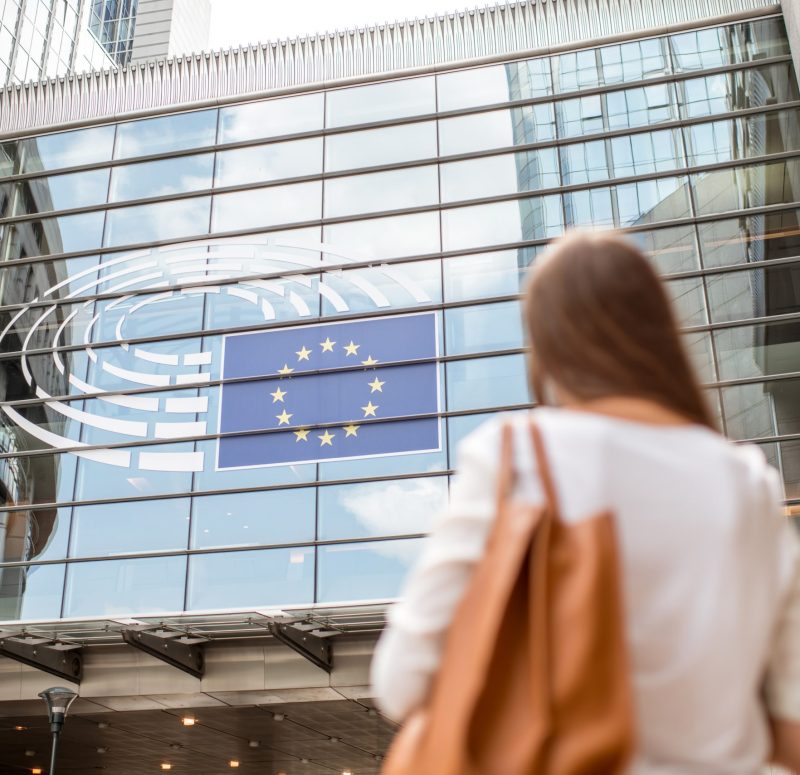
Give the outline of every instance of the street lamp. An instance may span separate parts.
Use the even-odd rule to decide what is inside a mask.
[[[58,739],[69,707],[78,694],[70,689],[62,687],[53,687],[38,694],[47,704],[52,739],[51,760],[49,775],[54,775],[55,770]]]

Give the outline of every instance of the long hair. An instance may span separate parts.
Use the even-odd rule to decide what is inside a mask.
[[[693,422],[713,428],[715,424],[680,337],[673,310],[662,283],[647,259],[633,244],[610,232],[575,232],[555,242],[539,260],[530,273],[524,300],[524,312],[531,348],[530,374],[533,390],[539,403],[548,403],[551,383],[581,402],[611,396],[635,397],[652,400]]]

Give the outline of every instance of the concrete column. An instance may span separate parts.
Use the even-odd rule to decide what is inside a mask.
[[[800,0],[782,0],[782,6],[795,67],[795,71],[800,82]]]

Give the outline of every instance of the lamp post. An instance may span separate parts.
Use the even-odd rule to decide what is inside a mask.
[[[52,739],[51,760],[49,775],[54,775],[55,771],[57,748],[59,736],[69,707],[78,694],[70,689],[62,687],[53,687],[38,694],[47,704]]]

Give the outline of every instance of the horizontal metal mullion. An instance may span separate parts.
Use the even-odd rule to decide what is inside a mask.
[[[24,214],[0,218],[0,226],[18,224],[97,212],[108,212],[149,205],[263,190],[285,186],[369,174],[374,172],[423,167],[487,157],[525,151],[526,147],[515,146],[502,150],[493,149],[473,154],[461,154],[454,158],[436,157],[374,168],[362,168],[332,173],[320,173],[271,181],[262,181],[219,187],[215,187],[114,202],[108,202],[68,209]],[[320,220],[321,225],[399,214],[439,208],[448,209],[531,197],[598,189],[635,182],[696,174],[735,167],[769,163],[799,156],[800,150],[793,150],[691,166],[687,159],[684,165],[673,169],[619,177],[611,177],[604,180],[553,186],[474,199],[442,202],[420,208],[410,208],[372,213],[355,213],[344,216],[325,217],[323,200],[323,216]],[[579,145],[591,141],[634,134],[628,131],[588,135],[579,141],[569,137],[569,142],[561,142],[561,146]],[[645,125],[648,132],[680,127],[683,122],[675,121],[668,126],[659,124]],[[530,144],[536,148],[556,147],[556,142]],[[713,123],[719,119],[699,123]]]
[[[54,401],[65,403],[122,396],[126,397],[153,394],[167,394],[181,391],[214,388],[227,385],[255,382],[270,382],[285,379],[285,375],[275,374],[267,374],[242,377],[219,378],[192,385],[147,386],[127,389],[112,389],[86,393],[54,395],[45,399],[41,398],[18,399],[9,401],[0,401],[0,406],[19,408],[42,406]],[[444,364],[450,363],[527,354],[530,349],[526,347],[517,347],[465,353],[452,354],[409,360],[381,362],[374,368],[390,368],[431,363]],[[703,388],[714,389],[738,385],[753,384],[800,377],[800,371],[772,376],[759,376],[713,381],[703,384]],[[359,364],[355,365],[305,371],[295,376],[314,376],[318,375],[366,371],[369,367]],[[490,298],[486,303],[497,303],[497,299],[504,300],[513,300],[521,298],[520,296]],[[682,329],[680,333],[685,333],[688,329]]]
[[[94,257],[110,254],[122,254],[150,250],[157,247],[178,246],[192,243],[212,241],[219,242],[224,239],[251,236],[262,236],[274,233],[340,223],[352,223],[384,217],[434,211],[441,209],[452,209],[452,204],[379,212],[333,219],[288,223],[219,232],[198,234],[117,246],[104,246],[91,249],[28,257],[0,262],[0,268],[5,266],[12,267],[82,257]],[[723,220],[741,216],[767,214],[784,210],[800,208],[800,202],[741,209],[724,213],[689,216],[652,223],[621,227],[617,230],[626,233],[635,233]],[[530,240],[431,253],[430,258],[463,255],[545,244],[553,238],[539,238]],[[502,196],[488,201],[504,201],[510,197]],[[536,197],[539,193],[529,192],[526,197]],[[374,263],[381,263],[383,259],[374,259]]]
[[[303,429],[323,430],[339,428],[346,424],[356,424],[360,426],[381,425],[418,420],[438,420],[493,412],[514,411],[535,406],[530,402],[520,404],[460,410],[442,410],[435,412],[418,413],[386,417],[303,424],[294,424],[271,428],[211,433],[162,439],[141,438],[129,441],[80,445],[77,439],[74,445],[55,448],[51,447],[0,453],[0,459],[17,459],[50,456],[55,454],[78,453],[103,450],[138,449],[159,446],[222,440],[226,439],[294,432]]]
[[[72,564],[116,560],[131,560],[161,557],[187,557],[234,552],[263,551],[283,549],[312,548],[345,545],[356,543],[370,543],[393,540],[413,540],[427,537],[427,533],[400,534],[337,539],[322,539],[282,543],[226,546],[183,549],[168,549],[161,551],[134,552],[117,554],[70,557],[55,559],[29,560],[0,562],[0,569],[38,565]],[[448,476],[448,472],[441,475]]]
[[[120,346],[121,342],[130,346],[151,343],[265,331],[286,327],[287,320],[249,325],[209,329],[197,332],[176,332],[145,337],[133,337],[122,340],[114,340],[85,344],[73,344],[0,353],[0,361],[57,353],[83,351],[87,349],[100,350]],[[290,321],[294,327],[300,327],[396,315],[400,310],[394,307],[330,316],[314,316]],[[766,323],[778,323],[797,319],[800,313],[785,313],[785,314],[710,323],[685,327],[682,332],[691,333]],[[402,308],[402,311],[427,312],[483,305],[520,299],[520,293],[500,296],[447,302],[441,302]],[[759,265],[736,265],[741,271],[768,267]],[[698,272],[674,278],[680,280],[704,273]],[[716,270],[705,274],[720,273]]]
[[[443,469],[436,471],[429,471],[409,473],[400,473],[339,479],[303,481],[268,485],[226,488],[194,491],[172,491],[161,494],[135,495],[119,498],[101,498],[59,501],[5,506],[0,507],[0,513],[4,513],[47,510],[85,506],[99,506],[133,502],[140,503],[162,500],[171,500],[222,495],[242,495],[266,492],[357,484],[367,484],[398,481],[421,478],[433,478],[455,474],[455,469]]]
[[[258,376],[235,377],[212,379],[204,382],[185,385],[148,386],[139,388],[106,390],[92,393],[68,394],[43,398],[20,399],[9,401],[0,401],[0,406],[19,407],[41,406],[54,401],[64,402],[79,401],[115,396],[131,396],[166,393],[254,382],[271,382],[284,380],[288,376],[275,373]],[[295,376],[314,376],[358,372],[365,372],[369,369],[383,369],[435,363],[439,364],[475,360],[488,357],[500,357],[526,353],[528,349],[521,347],[442,355],[398,361],[379,362],[376,366],[366,366],[359,362],[354,365],[295,372]]]
[[[219,286],[223,287],[253,280],[281,279],[367,268],[374,268],[435,260],[452,260],[478,253],[497,252],[504,250],[518,250],[548,244],[550,237],[496,246],[483,247],[383,259],[369,259],[343,264],[321,264],[317,267],[306,267],[263,273],[241,275],[231,278],[210,279],[169,286],[169,290],[177,291],[187,288],[198,288],[210,286]],[[12,312],[20,310],[77,305],[87,302],[114,300],[128,296],[144,296],[165,291],[164,289],[138,288],[118,292],[90,294],[72,298],[62,297],[23,303],[0,305],[0,312]],[[795,263],[800,260],[798,256],[778,259],[771,259],[767,262],[748,264],[739,263],[691,269],[680,272],[662,274],[661,278],[666,281],[691,278]],[[201,241],[200,249],[215,247],[215,236]],[[5,269],[15,268],[23,261],[6,263]],[[44,263],[51,261],[50,256],[32,261]],[[617,231],[636,233],[633,229],[622,227]],[[657,225],[651,231],[673,227]],[[717,220],[729,220],[728,215]],[[1,272],[4,264],[0,264]]]
[[[486,112],[561,102],[585,96],[593,96],[656,85],[675,83],[727,73],[764,67],[792,61],[791,55],[781,55],[760,60],[733,63],[700,71],[673,73],[649,79],[643,79],[557,93],[541,96],[463,108],[338,127],[323,127],[318,129],[275,136],[227,143],[220,143],[134,157],[123,158],[47,170],[36,171],[0,177],[0,183],[10,183],[58,175],[102,169],[173,158],[205,154],[312,138],[351,133],[361,131],[440,120]],[[25,137],[9,138],[6,142],[16,142],[27,139],[35,139],[51,132]],[[124,123],[115,119],[110,122],[97,122],[97,126],[109,123]],[[242,100],[241,104],[252,104],[252,100]]]

